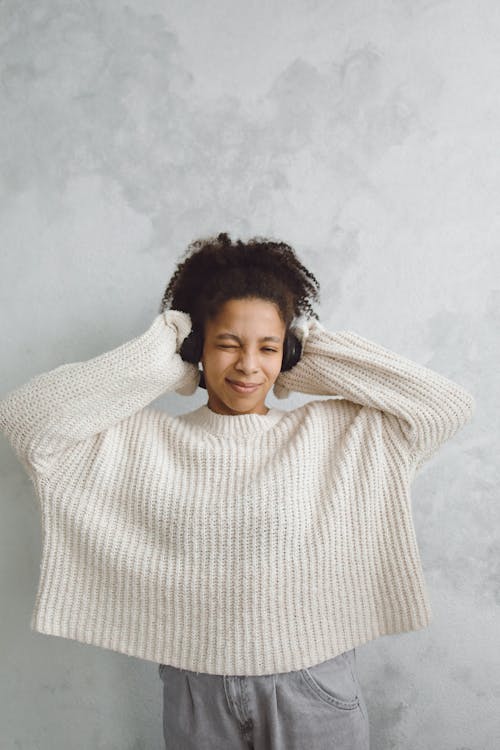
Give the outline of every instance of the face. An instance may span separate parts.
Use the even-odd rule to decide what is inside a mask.
[[[207,406],[214,412],[233,415],[251,413],[266,414],[268,410],[264,399],[280,373],[283,355],[283,344],[286,327],[278,312],[277,306],[265,299],[230,299],[220,309],[216,319],[206,321],[204,333],[204,346],[201,360],[208,396]],[[239,390],[231,385],[234,381],[257,385],[250,390]]]

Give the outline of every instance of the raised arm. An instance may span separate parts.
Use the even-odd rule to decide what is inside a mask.
[[[30,475],[49,473],[60,452],[102,431],[135,413],[166,391],[174,390],[185,395],[193,394],[199,382],[198,367],[183,360],[178,351],[183,340],[192,327],[189,314],[176,310],[166,310],[156,316],[147,331],[114,349],[86,361],[64,364],[48,372],[35,376],[26,383],[6,395],[0,403],[0,427],[10,441],[17,455]]]
[[[294,326],[303,346],[301,360],[290,370],[279,374],[273,391],[278,398],[285,398],[290,391],[322,395],[337,395],[358,404],[375,408],[384,413],[386,426],[394,435],[405,443],[418,466],[430,457],[442,443],[452,437],[473,415],[475,408],[474,397],[458,384],[443,376],[351,331],[330,332],[315,318],[306,319],[302,316]]]

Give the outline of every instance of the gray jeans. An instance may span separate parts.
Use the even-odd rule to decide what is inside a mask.
[[[355,648],[319,664],[296,671],[258,676],[226,676],[188,671],[164,664],[159,664],[159,674],[163,683],[163,734],[167,750],[334,750],[369,750],[369,720],[357,673]]]

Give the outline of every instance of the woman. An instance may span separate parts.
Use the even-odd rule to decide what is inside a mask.
[[[369,721],[357,674],[355,647],[382,635],[420,629],[429,624],[431,615],[411,514],[410,485],[417,469],[473,415],[474,399],[460,385],[350,331],[330,332],[319,322],[310,302],[318,298],[318,283],[287,244],[257,239],[233,243],[226,234],[192,243],[168,285],[159,313],[143,334],[89,361],[66,364],[33,379],[0,402],[0,423],[34,483],[40,501],[44,534],[40,581],[31,626],[34,630],[112,649],[158,663],[163,685],[163,725],[167,748],[293,750],[306,747],[363,750],[369,747]],[[176,418],[149,406],[166,390],[189,395],[200,385],[208,390],[208,403]],[[264,401],[271,388],[280,399],[291,391],[326,396],[289,411],[268,407]]]

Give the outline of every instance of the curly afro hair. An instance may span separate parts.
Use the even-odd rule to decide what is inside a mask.
[[[191,315],[193,328],[203,332],[205,320],[215,318],[221,306],[230,299],[259,298],[275,303],[287,330],[294,318],[302,314],[319,319],[311,304],[312,300],[319,301],[319,284],[316,278],[298,259],[293,249],[287,244],[259,237],[255,237],[246,242],[239,240],[233,243],[227,233],[223,232],[213,237],[198,239],[190,243],[168,284],[163,296],[159,312],[169,308],[185,311]]]

